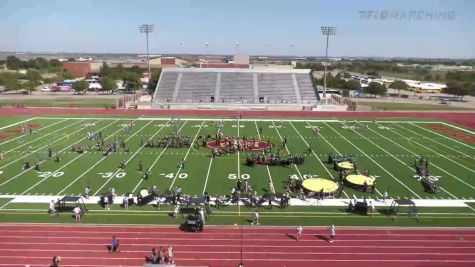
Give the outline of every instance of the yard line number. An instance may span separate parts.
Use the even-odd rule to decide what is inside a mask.
[[[114,178],[120,179],[125,177],[126,176],[126,172],[117,172],[119,173],[111,172],[99,172],[101,173],[97,173],[102,176],[101,177],[105,179]]]
[[[234,180],[238,178],[238,175],[234,173],[233,174],[229,174],[228,177],[228,179]],[[240,178],[244,180],[246,180],[250,179],[250,175],[248,174],[241,174],[241,177]]]
[[[39,178],[45,178],[52,177],[56,178],[60,177],[64,175],[64,172],[36,172]]]
[[[161,173],[160,175],[170,179],[174,179],[175,175],[175,173]],[[186,173],[180,173],[177,177],[181,179],[186,179],[188,176],[188,174]]]

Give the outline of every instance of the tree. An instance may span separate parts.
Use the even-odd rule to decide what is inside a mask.
[[[100,83],[102,87],[103,91],[115,91],[113,90],[117,89],[117,85],[114,80],[113,80],[109,78],[103,78],[101,82]]]
[[[359,82],[355,80],[351,80],[347,81],[345,89],[352,90],[361,90],[361,86]]]
[[[65,70],[63,71],[61,77],[62,75],[63,79],[74,79],[75,77],[74,75],[69,72],[68,72]]]
[[[80,80],[82,81],[78,81],[74,83],[73,84],[73,88],[76,92],[80,93],[84,93],[85,91],[88,87],[88,85],[86,81],[84,80]]]
[[[395,89],[399,90],[398,91],[399,96],[400,94],[400,90],[407,90],[408,88],[408,86],[406,82],[399,80],[397,80],[392,83],[391,82],[390,88]]]
[[[68,58],[67,61],[70,62],[74,62],[77,61],[73,58]]]
[[[11,70],[19,70],[21,66],[22,63],[21,60],[14,56],[9,56],[8,55],[6,65],[7,63],[7,68]]]
[[[152,71],[152,74],[150,82],[149,80],[148,90],[151,95],[153,94],[155,90],[158,83],[159,77],[160,79],[161,71],[163,70],[159,69],[158,71]]]
[[[24,84],[24,87],[28,92],[30,95],[32,91],[35,90],[36,85],[35,82],[31,81],[28,81],[28,82]]]
[[[455,96],[460,96],[463,101],[463,96],[470,94],[470,88],[472,87],[471,83],[467,82],[462,83],[460,82],[459,82],[452,81],[447,83],[447,87],[443,89],[443,93],[450,94],[451,94]]]
[[[42,79],[42,78],[39,72],[37,71],[28,70],[26,75],[26,79],[33,83],[36,86],[40,84]]]
[[[386,87],[379,83],[375,82],[371,82],[368,87],[366,87],[363,89],[365,93],[370,94],[383,96],[386,92],[387,91]]]

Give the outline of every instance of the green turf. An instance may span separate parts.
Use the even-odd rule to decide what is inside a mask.
[[[358,197],[379,198],[384,191],[388,191],[394,198],[451,199],[474,200],[475,144],[440,136],[418,120],[391,119],[356,124],[356,131],[348,129],[354,122],[334,121],[283,121],[283,125],[279,127],[280,121],[252,120],[225,120],[222,132],[228,136],[245,136],[269,141],[275,145],[273,151],[280,150],[281,154],[305,154],[305,164],[294,167],[245,166],[244,161],[250,152],[243,152],[221,156],[211,160],[209,149],[204,147],[162,148],[141,148],[140,142],[153,136],[157,139],[172,133],[174,127],[168,120],[131,117],[111,116],[106,120],[93,116],[64,116],[38,117],[26,122],[38,126],[31,134],[20,136],[11,131],[20,129],[21,124],[9,126],[29,117],[0,117],[0,136],[0,151],[4,152],[6,158],[0,161],[0,195],[81,195],[88,184],[95,194],[101,194],[113,187],[119,195],[130,193],[137,194],[140,189],[157,185],[162,192],[180,185],[185,194],[200,196],[205,190],[213,195],[228,195],[236,180],[230,178],[239,177],[246,179],[261,195],[267,191],[269,183],[273,184],[277,192],[282,192],[289,175],[309,175],[338,180],[338,174],[327,161],[329,154],[356,154],[359,170],[367,170],[377,177],[377,193],[373,195],[345,187],[343,199],[354,194]],[[383,213],[373,220],[363,219],[345,214],[344,208],[326,207],[313,208],[303,207],[290,207],[282,210],[274,208],[273,212],[307,212],[314,217],[299,217],[310,224],[324,224],[332,220],[338,220],[345,224],[372,224],[379,221],[388,223],[388,219]],[[73,144],[92,145],[86,138],[87,132],[94,132],[100,129],[107,143],[117,140],[126,140],[130,147],[129,153],[122,150],[107,157],[95,150],[82,154],[70,151]],[[424,192],[420,182],[416,180],[413,165],[416,155],[424,155],[430,159],[432,175],[439,178],[440,192],[434,195]],[[189,137],[215,135],[216,127],[213,121],[196,119],[190,120],[184,119],[176,126],[180,133]],[[94,215],[90,222],[108,222],[112,220],[129,223],[140,219],[127,215],[122,220],[120,215]],[[237,216],[231,212],[237,207],[223,208],[216,223],[229,224]],[[37,160],[46,160],[40,164],[40,172],[22,170],[22,164],[26,160],[32,164]],[[62,151],[61,161],[57,162],[46,158],[46,148],[50,142],[53,152]],[[147,181],[137,169],[139,160],[153,173]],[[451,208],[434,208],[430,211],[421,208],[418,212],[441,213],[459,213]],[[32,204],[8,204],[2,199],[0,206],[9,209],[23,209]],[[281,215],[275,224],[292,224],[298,219]],[[133,121],[134,127],[130,133],[125,133],[122,124]],[[312,214],[311,212],[324,212],[341,213],[342,217],[328,218],[329,214]],[[460,225],[444,218],[434,224]],[[153,211],[153,206],[130,208],[139,211]],[[28,216],[17,213],[6,220],[23,219]],[[120,160],[129,161],[124,171],[118,169]],[[283,138],[289,139],[287,149],[280,146]],[[320,126],[320,133],[316,134],[310,127]],[[180,168],[179,162],[186,157],[185,168]],[[424,225],[435,220],[428,215],[422,215],[428,218]],[[474,213],[469,208],[460,208],[467,214]],[[160,223],[168,223],[168,219],[160,217]],[[312,144],[313,152],[308,152],[308,144]],[[140,220],[152,215],[143,213]],[[473,223],[472,219],[465,219],[461,222]],[[151,218],[144,219],[144,223],[156,220]],[[37,214],[32,214],[32,221],[36,221]],[[34,153],[28,154],[29,145]],[[258,134],[258,128],[262,128],[262,134]],[[166,211],[170,207],[161,207]],[[243,212],[252,212],[243,208]],[[46,209],[47,204],[40,204]]]
[[[79,95],[78,97],[60,98],[34,99],[0,99],[0,106],[22,105],[29,107],[90,107],[98,107],[102,108],[107,107],[115,107],[116,103],[116,99],[106,98],[81,98]]]
[[[358,101],[358,105],[368,106],[375,109],[388,111],[391,110],[474,110],[470,108],[448,105],[438,104],[419,104],[407,103],[377,102],[370,102]]]

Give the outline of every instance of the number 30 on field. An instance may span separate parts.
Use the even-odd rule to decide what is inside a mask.
[[[103,178],[107,179],[112,178],[116,178],[120,179],[126,176],[126,173],[124,172],[112,173],[114,172],[100,172],[102,173],[97,173]]]
[[[236,174],[229,174],[228,177],[228,179],[234,180],[238,178],[238,175]],[[241,174],[241,179],[247,180],[250,179],[250,175],[248,174]]]

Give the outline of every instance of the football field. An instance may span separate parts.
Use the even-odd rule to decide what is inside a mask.
[[[308,178],[322,178],[338,181],[340,175],[327,160],[330,154],[355,156],[359,171],[368,170],[376,179],[376,191],[374,195],[345,186],[340,198],[350,198],[354,194],[359,198],[381,198],[384,191],[388,191],[392,198],[473,200],[475,196],[475,133],[469,130],[438,121],[404,120],[368,120],[346,121],[341,119],[313,120],[248,119],[220,118],[216,119],[129,117],[35,117],[26,119],[1,118],[0,137],[0,150],[3,154],[0,164],[0,196],[81,196],[86,186],[90,187],[93,195],[98,196],[113,188],[119,196],[128,193],[136,195],[142,189],[156,185],[161,192],[180,186],[184,194],[200,196],[205,192],[214,195],[229,195],[238,177],[247,181],[261,195],[267,191],[271,182],[277,192],[282,192],[290,176]],[[285,157],[289,154],[304,155],[304,164],[291,166],[245,165],[246,158],[252,156],[252,152],[242,151],[211,157],[211,149],[201,144],[206,137],[215,138],[218,125],[222,123],[220,131],[224,136],[263,140],[272,144],[272,152]],[[438,192],[434,194],[425,192],[414,167],[414,161],[420,155],[430,160],[430,179],[438,183]],[[172,135],[174,130],[190,139],[194,145],[178,148],[169,146],[149,147],[145,143],[150,139],[157,140]],[[118,141],[124,141],[128,149],[119,148],[107,156],[95,147],[95,141],[88,139],[88,133],[101,132],[105,145]],[[72,146],[82,145],[85,149],[83,153],[73,151]],[[145,169],[150,169],[150,178],[144,179]],[[125,162],[125,169],[118,168],[121,161]],[[55,160],[55,153],[60,154],[60,161]],[[52,150],[52,157],[48,159],[48,149]],[[30,164],[31,168],[24,168],[25,161]],[[128,124],[134,124],[130,130],[125,129]],[[33,167],[38,160],[39,171]],[[142,171],[138,170],[140,161],[143,166]],[[288,146],[281,145],[286,138]]]

